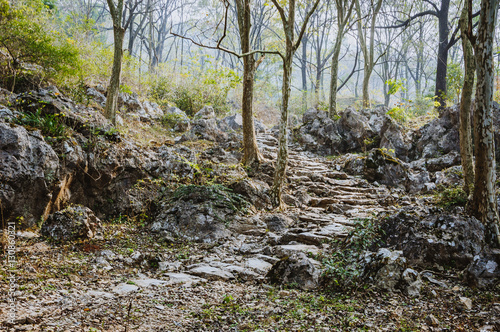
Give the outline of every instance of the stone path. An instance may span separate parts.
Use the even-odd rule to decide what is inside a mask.
[[[285,188],[285,201],[294,205],[289,208],[289,212],[296,214],[299,221],[288,232],[287,237],[299,243],[314,244],[318,245],[330,239],[345,237],[351,229],[355,221],[364,218],[370,218],[380,212],[389,210],[392,197],[388,189],[384,187],[377,187],[360,178],[351,176],[343,172],[333,163],[324,158],[320,158],[303,151],[298,145],[290,144],[287,175],[288,183]],[[275,160],[278,147],[276,138],[270,135],[263,135],[258,137],[259,146],[265,158]],[[296,197],[295,203],[291,197]]]

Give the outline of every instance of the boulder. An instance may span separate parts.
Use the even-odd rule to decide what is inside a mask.
[[[23,127],[0,122],[0,200],[2,204],[2,215],[6,222],[15,221],[22,227],[32,227],[41,219],[52,200],[51,193],[56,187],[60,170],[58,157],[50,145],[45,142],[39,131],[28,131]]]
[[[86,207],[79,205],[70,206],[65,209],[50,215],[43,224],[41,230],[41,234],[56,241],[69,241],[79,239],[90,239],[94,237],[101,226],[100,220],[94,215],[93,211]]]
[[[464,268],[472,262],[475,256],[480,253],[484,243],[484,226],[476,218],[456,214],[444,213],[438,210],[425,212],[420,216],[403,211],[388,217],[382,225],[384,234],[381,240],[388,246],[403,251],[404,255],[412,266],[416,265],[427,267],[436,264],[453,267]]]
[[[159,205],[157,214],[154,218],[154,222],[151,226],[151,230],[156,231],[165,232],[183,240],[199,242],[212,243],[228,237],[232,234],[227,227],[232,221],[239,211],[243,210],[247,203],[241,196],[230,192],[218,186],[185,186],[177,189],[171,198],[162,200]]]
[[[394,291],[399,284],[400,284],[403,272],[406,270],[407,262],[405,257],[403,257],[403,252],[398,250],[390,250],[386,248],[380,248],[376,253],[368,252],[365,255],[363,259],[363,276],[371,280],[378,288],[389,291]]]
[[[215,112],[213,108],[209,106],[205,106],[198,112],[194,116],[192,122],[192,126],[190,130],[182,136],[178,143],[182,142],[202,139],[210,141],[214,141],[221,142],[227,140],[227,134],[221,131],[217,123]]]
[[[105,107],[106,102],[106,98],[104,94],[101,93],[94,88],[93,87],[89,87],[86,91],[87,96],[92,99],[96,102],[103,107]]]
[[[426,170],[433,172],[439,171],[456,165],[460,165],[461,161],[461,157],[459,152],[455,151],[451,151],[446,154],[439,157],[427,159],[426,162]]]
[[[405,133],[404,128],[395,121],[389,116],[385,115],[382,119],[383,119],[382,126],[378,132],[380,137],[380,148],[384,149],[384,148],[388,151],[394,151],[394,154],[397,158],[407,162],[409,161],[408,154],[411,148],[411,143],[409,137]]]
[[[475,256],[472,263],[468,266],[464,277],[470,286],[482,289],[494,289],[500,282],[500,250],[486,250]]]
[[[174,131],[179,132],[184,132],[190,129],[190,122],[189,118],[184,111],[183,111],[176,107],[170,107],[165,113],[165,117],[169,124],[173,125],[173,127]]]
[[[268,195],[268,192],[270,188],[266,182],[255,179],[247,178],[236,182],[229,186],[234,192],[243,196],[258,209],[265,209],[269,207],[271,203],[270,198]]]
[[[417,135],[415,143],[414,159],[427,158],[434,158],[439,157],[452,151],[459,151],[459,135],[458,131],[459,117],[459,108],[457,104],[456,106],[447,108],[441,112],[438,118],[430,122],[422,127],[417,131]]]
[[[309,258],[303,252],[296,252],[291,255],[286,257],[274,264],[266,276],[272,284],[293,286],[305,290],[311,290],[317,288],[321,271],[318,267],[319,263]]]
[[[224,131],[234,130],[235,131],[242,131],[243,129],[243,122],[242,115],[240,114],[234,114],[236,115],[229,116],[222,119],[219,123],[220,128]],[[264,133],[266,132],[266,128],[259,120],[255,119],[254,120],[255,133]]]
[[[364,160],[364,177],[370,181],[377,181],[378,183],[393,187],[401,186],[405,188],[408,177],[408,167],[400,160],[394,157],[384,150],[380,149],[373,149],[368,154]]]
[[[360,152],[368,149],[381,147],[387,150],[394,150],[396,156],[406,161],[408,160],[408,152],[411,148],[410,140],[403,127],[397,124],[393,119],[386,115],[387,109],[383,107],[379,107],[371,110],[367,109],[356,111],[353,107],[349,107],[341,113],[336,121],[329,118],[326,112],[320,111],[313,108],[306,111],[303,117],[303,125],[299,128],[295,130],[295,138],[299,143],[303,144],[306,149],[324,156],[350,152]]]

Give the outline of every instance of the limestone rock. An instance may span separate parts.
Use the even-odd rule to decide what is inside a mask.
[[[94,215],[93,211],[88,208],[83,206],[76,205],[74,206],[70,206],[49,216],[42,226],[41,231],[42,235],[50,238],[56,241],[68,241],[83,238],[91,239],[95,236],[101,226],[100,220]]]
[[[276,263],[268,273],[266,277],[274,284],[287,285],[294,286],[306,290],[311,290],[318,287],[318,280],[321,272],[313,260],[309,258],[303,253],[299,252],[285,258]]]
[[[22,216],[21,227],[30,227],[40,220],[51,201],[51,194],[57,184],[57,180],[60,170],[58,157],[50,145],[45,142],[39,131],[28,131],[23,127],[7,124],[0,121],[0,199],[2,203],[2,214],[6,221],[19,221],[15,219]]]
[[[242,115],[240,114],[237,114],[223,118],[220,122],[219,125],[223,131],[233,130],[236,131],[241,131],[243,128],[243,122]],[[266,128],[259,120],[255,119],[254,120],[254,124],[255,132],[258,133],[265,133],[267,129]]]
[[[476,218],[440,212],[428,212],[422,217],[402,211],[387,218],[381,227],[385,233],[382,239],[387,245],[403,251],[405,256],[411,265],[431,266],[435,263],[460,268],[464,268],[473,261],[474,256],[478,255],[483,247],[484,235],[484,226]]]
[[[363,274],[370,277],[370,278],[375,285],[380,288],[389,291],[394,291],[401,281],[402,275],[406,268],[407,262],[405,257],[403,257],[403,251],[396,251],[385,248],[380,248],[377,253],[367,253],[364,258],[365,265]]]

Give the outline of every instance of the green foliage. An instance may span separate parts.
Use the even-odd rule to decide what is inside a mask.
[[[402,80],[390,79],[385,82],[389,87],[388,93],[389,95],[393,95],[397,93],[399,91],[406,91],[406,89],[403,84],[403,82]]]
[[[51,28],[52,11],[41,0],[30,0],[15,2],[11,6],[7,0],[0,0],[0,49],[4,51],[0,65],[0,69],[3,74],[3,85],[13,90],[19,75],[23,79],[27,79],[34,74],[39,75],[38,80],[74,73],[77,66],[78,50],[60,33]],[[33,64],[41,67],[33,67]]]
[[[41,130],[42,135],[52,137],[61,137],[65,136],[67,129],[64,125],[62,119],[64,116],[64,114],[43,114],[41,109],[37,109],[34,113],[22,113],[20,117],[14,120],[19,124],[36,128]]]
[[[149,96],[162,107],[168,107],[169,103],[174,103],[177,107],[185,112],[188,116],[192,116],[205,105],[211,105],[219,116],[229,111],[230,106],[227,102],[229,91],[234,88],[241,82],[241,78],[232,70],[224,67],[203,69],[195,67],[190,69],[188,73],[182,74],[175,77],[168,75],[166,71],[152,82],[149,91]]]
[[[447,77],[446,75],[448,92],[446,98],[450,101],[454,103],[458,102],[460,100],[460,96],[463,85],[463,69],[461,64],[457,63],[449,62],[447,68]]]
[[[172,113],[168,113],[161,118],[160,121],[162,125],[168,128],[174,128],[177,123],[183,119],[183,116],[179,114]]]
[[[464,206],[468,203],[468,199],[467,195],[461,186],[455,186],[457,187],[444,188],[442,191],[438,192],[434,198],[435,203],[440,206],[445,208],[449,208],[455,206]]]
[[[322,261],[326,269],[325,274],[326,279],[332,290],[337,290],[355,287],[361,275],[361,272],[358,263],[362,254],[376,239],[380,233],[380,227],[375,223],[375,219],[359,219],[354,222],[354,227],[344,241],[340,242],[337,241],[335,251],[328,256],[324,256]]]
[[[409,117],[408,110],[408,105],[402,102],[398,102],[395,107],[394,107],[387,111],[387,114],[396,121],[400,123],[404,123],[408,121]]]

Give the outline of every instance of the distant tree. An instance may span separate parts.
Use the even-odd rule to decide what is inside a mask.
[[[116,122],[116,112],[117,110],[121,71],[123,55],[123,44],[125,32],[131,21],[133,16],[131,14],[126,21],[124,18],[124,0],[120,0],[115,4],[115,0],[107,0],[107,2],[113,25],[114,47],[114,52],[112,72],[109,85],[107,91],[107,98],[105,108],[105,115],[114,125]],[[142,0],[128,0],[127,5],[136,8]],[[134,8],[130,11],[133,12]]]
[[[280,53],[283,63],[282,101],[280,122],[279,129],[279,144],[277,160],[273,183],[270,193],[272,203],[274,207],[282,207],[282,189],[286,174],[286,170],[288,161],[288,140],[287,136],[288,118],[289,111],[288,108],[290,94],[292,73],[292,67],[293,55],[299,46],[306,29],[309,19],[319,5],[320,0],[316,0],[309,11],[308,11],[300,28],[297,38],[295,40],[295,28],[296,0],[289,0],[287,13],[278,0],[272,0],[272,2],[277,9],[280,16],[285,38],[285,53]]]
[[[363,107],[367,108],[370,106],[369,87],[369,83],[372,72],[376,62],[374,58],[374,38],[377,16],[381,8],[383,0],[378,0],[368,8],[368,15],[371,21],[369,27],[365,27],[363,24],[364,20],[360,0],[354,0],[358,17],[358,28],[359,40],[364,60],[363,83],[362,87],[363,99]]]
[[[331,79],[329,93],[330,91],[329,104],[329,117],[333,119],[337,114],[337,96],[338,82],[337,84],[338,76],[338,65],[342,42],[347,31],[349,20],[351,17],[352,11],[354,7],[355,1],[343,0],[335,0],[335,5],[337,13],[337,32],[332,60],[331,71]]]
[[[255,164],[259,164],[263,159],[258,149],[256,138],[254,125],[253,108],[254,84],[256,70],[264,54],[278,54],[278,51],[252,50],[252,44],[259,45],[258,41],[260,40],[257,30],[252,29],[252,17],[263,21],[267,15],[262,10],[260,14],[252,11],[251,0],[234,0],[235,8],[235,13],[237,17],[239,40],[242,53],[238,53],[223,46],[223,42],[227,35],[228,23],[228,19],[230,0],[224,0],[223,4],[225,8],[223,22],[222,35],[218,40],[216,46],[205,45],[192,39],[172,32],[173,35],[181,38],[190,40],[194,44],[206,48],[218,50],[228,53],[243,59],[243,92],[242,99],[243,141],[244,153],[242,163],[248,166]],[[260,53],[260,59],[255,58]]]
[[[497,15],[499,0],[482,0],[479,24],[476,43],[475,43],[477,74],[478,79],[476,91],[476,106],[474,114],[475,171],[474,191],[472,203],[472,211],[476,217],[482,221],[486,228],[487,240],[490,244],[500,247],[500,235],[496,193],[496,176],[493,121],[493,111],[494,67],[493,46],[495,26],[497,22]]]

